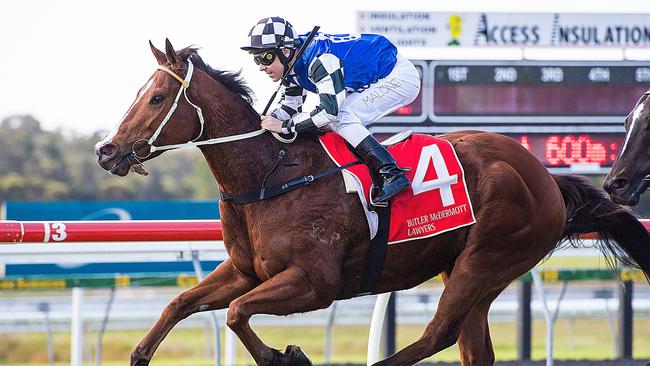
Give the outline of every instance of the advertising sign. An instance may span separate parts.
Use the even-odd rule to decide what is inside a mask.
[[[593,14],[571,13],[452,13],[389,11],[358,11],[357,16],[357,32],[362,33],[375,33],[384,35],[399,46],[414,47],[470,47],[493,46],[518,47],[650,47],[650,14]]]

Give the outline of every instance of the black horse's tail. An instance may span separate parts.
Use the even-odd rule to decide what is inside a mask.
[[[650,282],[650,235],[642,223],[628,210],[622,206],[611,202],[602,190],[598,189],[586,177],[571,175],[552,175],[559,187],[565,201],[567,221],[563,235],[563,241],[567,240],[574,245],[579,242],[580,234],[594,232],[598,234],[600,239],[595,246],[603,253],[612,267],[614,266],[614,258],[625,264],[642,270]]]

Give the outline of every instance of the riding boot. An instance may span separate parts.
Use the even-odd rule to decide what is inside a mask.
[[[362,158],[369,168],[375,182],[379,181],[381,184],[379,193],[373,196],[371,192],[372,203],[375,205],[387,205],[388,200],[398,193],[410,186],[410,182],[404,173],[404,170],[398,167],[394,159],[387,149],[382,145],[371,135],[369,135],[361,141],[355,149]]]

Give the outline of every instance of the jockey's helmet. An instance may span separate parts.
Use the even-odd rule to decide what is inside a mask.
[[[283,18],[279,17],[268,17],[260,20],[256,25],[252,27],[248,35],[247,44],[240,49],[253,53],[257,53],[266,50],[283,48],[296,49],[298,41],[298,36],[293,26]]]

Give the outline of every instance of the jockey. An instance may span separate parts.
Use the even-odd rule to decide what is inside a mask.
[[[255,63],[275,82],[281,80],[292,62],[294,67],[282,86],[282,96],[278,108],[266,116],[261,116],[261,128],[280,133],[314,132],[320,128],[327,128],[336,132],[352,145],[370,169],[373,175],[380,178],[383,184],[379,193],[373,196],[373,203],[386,204],[391,197],[410,186],[410,182],[386,148],[379,143],[365,126],[401,107],[409,104],[417,97],[420,87],[420,76],[413,64],[398,53],[397,48],[383,36],[371,34],[331,34],[317,33],[300,58],[296,60],[296,52],[308,35],[298,35],[290,23],[279,16],[261,19],[250,31],[247,44],[241,48],[253,54]],[[301,110],[308,91],[318,94],[320,103],[314,110],[307,112]]]

